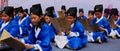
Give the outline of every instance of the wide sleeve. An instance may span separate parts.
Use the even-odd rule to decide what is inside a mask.
[[[11,27],[8,28],[10,28],[9,33],[14,37],[18,37],[19,27],[18,23],[13,20],[10,24]]]

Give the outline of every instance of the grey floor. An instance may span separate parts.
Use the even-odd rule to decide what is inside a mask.
[[[113,39],[109,38],[108,40],[109,41],[102,44],[93,43],[89,43],[86,45],[87,46],[81,49],[76,51],[120,51],[120,39]],[[53,51],[74,51],[76,50],[71,50],[66,48],[62,49],[57,48],[56,46],[52,45],[53,49]]]

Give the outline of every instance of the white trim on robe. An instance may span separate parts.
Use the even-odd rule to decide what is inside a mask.
[[[100,22],[104,17],[102,16],[99,20],[98,17],[96,23]]]
[[[117,21],[114,21],[115,24],[118,25],[119,29],[120,27],[117,23],[118,22],[120,18],[118,18]]]
[[[78,32],[74,32],[70,31],[69,36],[74,37],[72,36],[77,36],[75,37],[79,36],[79,33]],[[76,24],[73,24],[75,23],[71,24],[71,28]]]
[[[41,47],[41,46],[38,45],[40,44],[35,44],[33,45],[35,50],[43,51]]]
[[[19,25],[27,18],[24,17],[20,22],[20,18],[18,22]],[[22,30],[21,26],[20,28],[19,26],[20,34],[24,33],[22,31]]]
[[[36,29],[35,27],[35,37],[37,38],[41,30],[42,29],[38,28]]]
[[[1,26],[0,31],[10,23],[10,21],[7,22],[5,23],[6,22],[2,23],[2,28]]]

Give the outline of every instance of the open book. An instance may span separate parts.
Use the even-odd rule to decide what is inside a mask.
[[[114,19],[108,19],[109,24],[110,22],[110,27],[113,28],[117,28],[115,25],[114,21],[112,20]]]
[[[13,38],[10,33],[5,30],[3,30],[2,37],[1,35],[0,41],[6,44],[10,47],[16,50],[17,51],[23,51],[25,47],[23,43]]]
[[[56,37],[55,35],[55,41],[57,45],[60,49],[63,49],[68,42],[69,41],[66,36],[61,36],[57,35]]]
[[[65,17],[65,15],[61,13],[63,12],[61,11],[57,11],[57,12],[60,18],[61,17]]]
[[[67,32],[65,31],[70,30],[70,26],[67,21],[67,18],[63,17],[58,17],[60,18],[51,18],[51,21],[52,23],[58,31]]]
[[[99,28],[98,24],[91,24],[89,23],[93,20],[89,19],[82,19],[78,17],[77,20],[81,22],[85,29],[86,30],[90,32],[96,32],[101,31],[97,28]]]

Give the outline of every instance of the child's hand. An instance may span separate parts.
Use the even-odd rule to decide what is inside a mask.
[[[34,46],[29,44],[25,44],[25,48],[27,49],[31,49],[35,47]]]
[[[101,27],[99,27],[100,32],[101,31],[105,31],[105,28]]]
[[[115,24],[115,27],[119,27],[119,25],[117,24]]]

